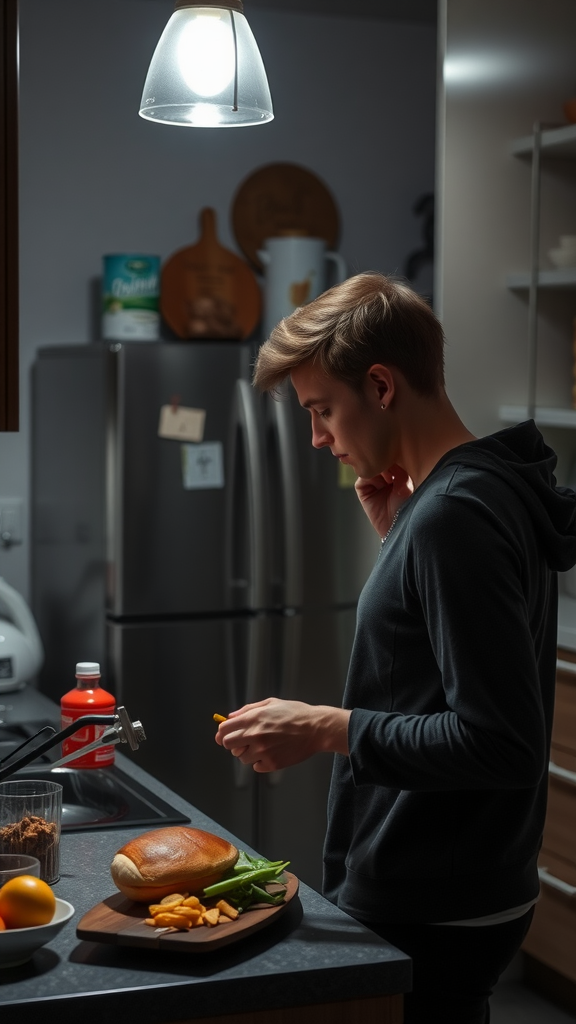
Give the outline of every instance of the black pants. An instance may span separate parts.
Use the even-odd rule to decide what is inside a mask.
[[[533,907],[526,915],[513,921],[493,926],[467,927],[432,925],[366,925],[386,940],[410,956],[413,962],[413,989],[405,997],[404,1024],[490,1024],[489,998],[498,979],[517,953],[528,931],[534,911]]]

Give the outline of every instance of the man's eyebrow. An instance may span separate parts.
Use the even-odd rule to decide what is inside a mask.
[[[312,398],[314,397],[308,399],[302,404],[302,408],[306,409],[313,405],[319,405],[326,404],[326,399],[322,398]]]

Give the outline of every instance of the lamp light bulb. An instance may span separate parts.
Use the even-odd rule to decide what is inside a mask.
[[[201,96],[208,97],[220,94],[232,81],[234,74],[234,45],[231,26],[223,20],[219,11],[210,12],[204,11],[184,25],[178,44],[178,63],[183,79],[192,91]]]

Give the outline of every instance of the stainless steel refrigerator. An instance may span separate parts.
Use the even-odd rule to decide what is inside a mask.
[[[297,876],[319,888],[331,756],[322,754],[299,766],[265,776],[244,767],[214,742],[213,715],[271,695],[314,703],[340,703],[353,636],[357,598],[379,546],[339,463],[327,452],[312,449],[309,416],[290,395],[279,402],[255,393],[249,381],[254,352],[251,345],[220,341],[196,343],[108,343],[40,349],[33,369],[32,604],[47,654],[39,688],[56,700],[73,685],[76,660],[99,660],[104,668],[103,684],[144,724],[148,739],[133,757],[145,768],[265,855],[289,859]],[[162,408],[204,412],[203,432],[194,439],[159,436]]]

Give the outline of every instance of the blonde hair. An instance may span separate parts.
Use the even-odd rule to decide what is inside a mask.
[[[366,372],[375,362],[396,367],[415,391],[425,395],[437,395],[444,387],[444,335],[442,326],[426,301],[404,283],[376,272],[368,272],[357,275],[330,289],[280,322],[260,348],[255,365],[253,385],[262,391],[276,392],[294,368],[311,359],[329,376],[343,381],[356,390],[362,389]]]

